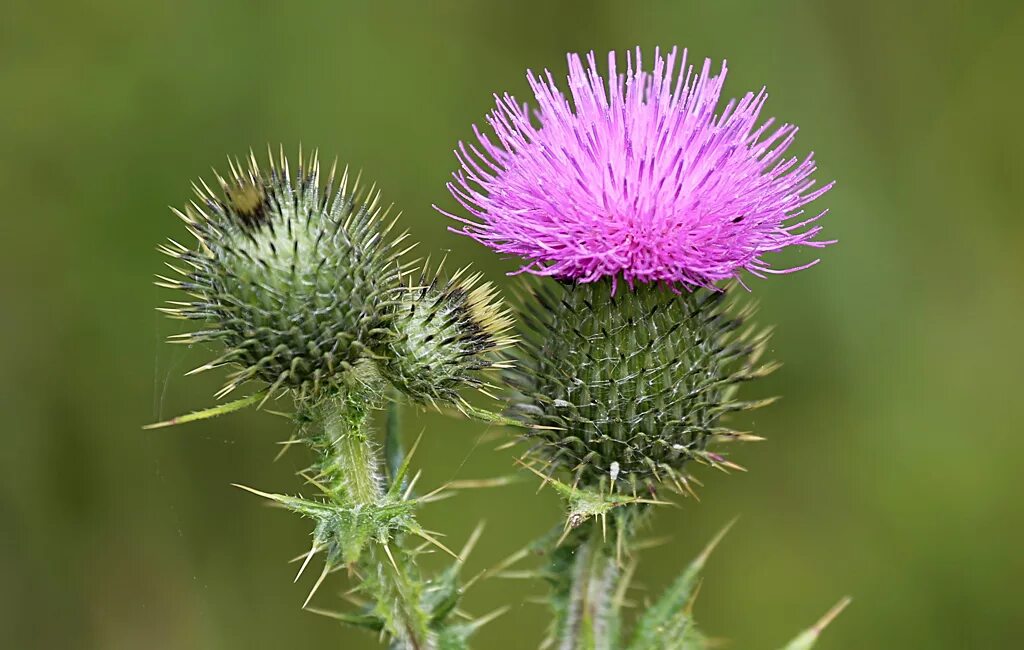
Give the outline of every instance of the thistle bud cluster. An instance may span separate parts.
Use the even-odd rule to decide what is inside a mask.
[[[298,575],[319,555],[324,567],[310,592],[306,605],[329,574],[342,567],[363,578],[355,588],[376,604],[368,610],[333,616],[379,632],[398,648],[464,647],[466,637],[488,619],[454,622],[450,618],[463,592],[458,580],[461,558],[440,576],[426,579],[417,569],[418,550],[405,548],[403,540],[412,536],[451,552],[416,521],[416,509],[436,495],[413,496],[414,477],[408,477],[410,453],[402,459],[400,439],[389,440],[400,461],[385,475],[371,424],[373,410],[391,397],[390,386],[413,402],[468,407],[459,389],[486,387],[481,372],[502,364],[498,353],[511,342],[507,334],[511,321],[492,286],[464,269],[447,278],[425,269],[412,281],[413,264],[402,260],[411,247],[392,234],[395,224],[373,188],[365,192],[334,164],[324,180],[316,153],[299,161],[294,173],[282,152],[262,169],[252,153],[244,163],[231,160],[227,177],[216,174],[217,192],[201,180],[195,187],[196,199],[177,213],[197,242],[192,248],[172,240],[160,247],[177,277],[158,276],[158,284],[185,294],[161,310],[175,318],[202,323],[198,329],[172,337],[175,342],[219,344],[221,354],[193,371],[232,368],[219,398],[245,385],[254,388],[252,396],[168,422],[177,423],[223,413],[260,401],[290,395],[295,403],[296,439],[313,451],[313,462],[302,474],[314,491],[312,498],[248,490],[313,521],[312,542]]]
[[[458,572],[480,529],[457,555],[417,522],[417,509],[445,488],[419,496],[400,441],[395,394],[419,405],[452,406],[466,415],[518,427],[527,448],[519,461],[567,502],[564,523],[502,565],[539,554],[549,560],[536,574],[550,585],[553,623],[546,645],[567,650],[655,650],[711,647],[691,616],[701,571],[715,540],[657,599],[627,623],[622,614],[641,525],[669,491],[696,497],[694,465],[742,471],[717,445],[761,438],[733,428],[728,416],[770,403],[738,397],[739,385],[771,373],[778,364],[762,361],[770,332],[750,323],[754,306],[737,287],[741,277],[793,272],[815,264],[777,268],[767,258],[783,249],[826,247],[818,221],[826,212],[804,213],[832,184],[816,185],[814,157],[786,157],[797,128],[759,119],[767,94],[750,92],[716,112],[727,69],[687,66],[685,53],[655,51],[654,66],[645,68],[638,48],[620,69],[615,53],[608,54],[606,81],[595,56],[568,56],[568,92],[561,91],[552,74],[527,75],[537,108],[501,95],[488,119],[496,140],[477,129],[478,144],[458,146],[459,167],[448,187],[468,217],[442,212],[460,222],[456,232],[524,261],[520,271],[532,274],[513,313],[503,307],[493,286],[465,268],[450,275],[405,261],[407,247],[374,188],[364,192],[334,165],[324,179],[315,153],[292,170],[282,152],[262,169],[253,155],[216,178],[217,191],[200,181],[193,202],[177,213],[197,242],[192,248],[171,240],[161,247],[177,277],[160,276],[158,284],[184,293],[162,311],[203,325],[173,340],[221,345],[220,355],[194,371],[231,367],[221,397],[245,385],[256,387],[249,397],[168,422],[205,418],[286,394],[295,400],[296,439],[308,445],[314,460],[302,474],[315,496],[253,492],[313,521],[312,543],[298,574],[319,554],[324,566],[306,602],[330,573],[344,567],[356,579],[357,610],[330,616],[376,632],[395,650],[466,650],[468,636],[491,617],[457,622],[463,590]],[[454,564],[432,579],[422,576],[416,561],[428,544],[456,556]],[[498,390],[507,400],[505,415],[469,405],[460,390]],[[371,426],[373,410],[390,402],[385,464]],[[842,605],[786,647],[807,650]],[[489,385],[486,370],[500,369],[500,386]]]
[[[358,379],[353,370],[360,362],[373,362],[415,401],[456,401],[458,387],[481,384],[475,373],[494,364],[493,353],[509,343],[504,333],[510,324],[489,284],[479,284],[479,276],[459,273],[449,280],[433,277],[422,288],[403,285],[411,265],[402,263],[404,235],[392,237],[395,222],[380,205],[380,191],[360,192],[358,180],[351,184],[347,167],[340,174],[333,164],[324,182],[317,154],[300,161],[293,175],[283,152],[276,158],[268,153],[268,166],[263,170],[252,154],[244,164],[232,160],[228,177],[216,176],[219,193],[202,181],[195,187],[197,197],[183,211],[175,210],[198,243],[193,249],[171,240],[160,249],[175,260],[169,265],[179,277],[159,277],[159,285],[184,291],[191,300],[170,302],[163,311],[173,317],[203,322],[206,327],[174,337],[180,343],[218,342],[224,353],[195,370],[199,372],[223,366],[234,367],[220,397],[251,381],[264,386],[269,395],[287,391],[301,401],[318,401]]]

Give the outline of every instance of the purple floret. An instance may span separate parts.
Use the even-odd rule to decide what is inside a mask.
[[[832,183],[815,189],[813,153],[802,160],[784,156],[798,129],[788,123],[773,129],[773,119],[756,125],[767,92],[749,93],[715,114],[726,72],[724,61],[719,74],[711,76],[709,59],[697,75],[686,63],[685,49],[677,72],[675,48],[664,58],[657,49],[653,71],[643,70],[640,49],[626,56],[626,74],[617,73],[615,52],[608,55],[608,82],[600,75],[594,54],[587,55],[587,68],[577,54],[568,55],[570,101],[560,92],[551,73],[527,75],[539,107],[535,112],[509,95],[495,96],[497,107],[487,118],[497,141],[475,129],[479,145],[460,144],[456,154],[462,166],[447,187],[472,218],[446,214],[465,224],[456,230],[497,251],[526,259],[521,271],[589,283],[607,277],[633,282],[709,287],[744,270],[755,276],[794,271],[813,265],[817,260],[795,268],[773,269],[762,255],[791,246],[822,247],[834,242],[816,239],[821,229],[816,223],[826,210],[808,217],[801,208],[829,190]]]

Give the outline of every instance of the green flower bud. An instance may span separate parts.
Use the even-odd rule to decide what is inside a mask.
[[[684,467],[691,459],[724,469],[741,468],[707,449],[712,441],[758,438],[722,427],[721,417],[730,412],[754,408],[770,401],[745,402],[733,399],[738,383],[772,372],[775,364],[757,365],[769,333],[740,328],[751,310],[735,314],[728,306],[725,292],[701,290],[681,294],[661,285],[639,284],[613,295],[610,281],[583,284],[546,282],[525,299],[525,330],[516,369],[508,374],[513,389],[512,412],[533,427],[527,435],[536,442],[527,455],[552,471],[562,468],[573,474],[580,488],[628,485],[629,491],[659,483],[691,493]]]
[[[391,342],[380,371],[397,388],[413,400],[422,403],[450,403],[460,406],[466,405],[457,391],[464,386],[485,388],[479,371],[492,367],[506,367],[494,353],[509,346],[513,341],[507,334],[513,322],[490,282],[481,283],[479,274],[467,275],[469,269],[463,268],[446,281],[425,270],[416,285],[411,283],[402,292],[395,315],[394,329],[399,333]]]
[[[191,297],[187,302],[172,301],[163,311],[176,318],[205,321],[209,327],[172,338],[185,343],[219,341],[227,352],[193,372],[229,365],[239,368],[229,376],[221,397],[249,379],[267,385],[269,394],[285,389],[301,400],[329,393],[347,380],[354,365],[391,336],[392,299],[401,279],[396,242],[389,239],[391,223],[379,207],[379,192],[359,193],[358,182],[350,189],[347,168],[335,186],[336,165],[332,167],[325,185],[321,188],[320,167],[316,154],[300,164],[293,177],[283,151],[276,162],[271,154],[268,169],[261,169],[251,154],[245,166],[233,161],[228,178],[216,177],[221,191],[215,194],[204,181],[194,187],[198,197],[183,212],[175,210],[198,241],[195,250],[171,240],[159,249],[179,262],[168,265],[182,277],[175,279],[159,276],[159,285],[184,291]]]

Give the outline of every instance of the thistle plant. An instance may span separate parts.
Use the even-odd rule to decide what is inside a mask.
[[[245,386],[252,393],[236,401],[156,425],[173,424],[217,415],[274,399],[291,398],[295,442],[304,442],[312,452],[312,464],[302,474],[314,495],[284,495],[245,488],[312,521],[312,544],[299,569],[300,576],[315,556],[322,556],[322,568],[304,607],[330,573],[343,568],[358,577],[355,588],[360,598],[354,611],[330,613],[343,621],[379,632],[393,648],[464,648],[467,636],[488,618],[467,621],[453,619],[460,597],[459,570],[468,547],[458,556],[416,522],[416,509],[437,494],[415,497],[409,473],[410,454],[403,456],[394,426],[386,460],[370,428],[371,413],[392,398],[392,386],[417,401],[464,404],[453,385],[481,386],[478,373],[498,361],[492,354],[510,342],[504,332],[510,324],[491,287],[463,271],[448,279],[422,273],[417,284],[405,284],[411,264],[402,262],[404,236],[392,237],[394,222],[380,206],[379,192],[350,185],[347,169],[339,175],[333,166],[324,183],[316,154],[304,160],[301,155],[294,174],[282,152],[262,169],[252,154],[245,163],[231,162],[228,177],[216,176],[217,192],[201,181],[195,188],[196,198],[179,214],[197,243],[191,248],[172,240],[160,249],[175,260],[169,265],[177,277],[160,276],[157,284],[185,293],[189,300],[172,301],[163,311],[175,318],[202,322],[200,328],[171,338],[179,343],[218,343],[223,353],[193,372],[232,367],[219,398]],[[423,577],[415,562],[422,550],[409,544],[415,537],[454,555],[453,565],[439,576]]]
[[[177,213],[196,242],[190,247],[171,240],[161,247],[175,276],[159,276],[158,283],[179,293],[162,311],[197,325],[172,341],[216,348],[215,357],[192,372],[229,368],[219,400],[238,390],[245,396],[152,426],[182,423],[273,402],[289,404],[293,444],[304,443],[312,460],[302,475],[311,495],[274,493],[244,488],[310,520],[312,539],[296,580],[317,557],[322,566],[303,606],[373,632],[392,649],[467,649],[470,635],[500,611],[474,618],[464,614],[460,569],[480,530],[456,554],[417,522],[418,508],[441,496],[445,486],[419,494],[399,426],[399,405],[409,403],[504,425],[523,443],[518,463],[565,500],[565,519],[488,573],[494,576],[527,557],[545,558],[532,574],[549,585],[552,620],[545,646],[568,650],[695,650],[712,647],[692,617],[699,574],[719,537],[651,604],[635,612],[625,607],[645,528],[662,503],[699,494],[699,467],[743,471],[724,446],[762,438],[734,428],[729,415],[771,403],[739,396],[741,385],[773,372],[779,365],[763,358],[770,331],[754,324],[746,278],[788,273],[814,265],[774,268],[770,255],[792,247],[824,248],[818,213],[803,210],[832,186],[815,184],[815,159],[787,156],[797,128],[760,120],[765,90],[718,107],[726,69],[712,75],[709,60],[697,71],[674,49],[645,70],[638,48],[620,72],[613,52],[603,73],[594,56],[570,55],[567,95],[550,72],[528,75],[536,106],[502,95],[487,120],[494,135],[476,129],[477,142],[456,148],[459,167],[447,187],[462,207],[453,230],[523,262],[514,308],[505,308],[494,287],[466,268],[448,275],[414,258],[375,189],[363,190],[335,167],[322,179],[318,157],[300,155],[294,169],[283,154],[230,162],[227,175],[194,185],[196,198]],[[321,583],[342,568],[350,575],[352,603],[344,612],[310,605]],[[425,575],[418,558],[432,546],[453,555],[450,566],[436,575]],[[845,601],[786,647],[809,648]],[[387,431],[380,437],[370,426],[376,410],[387,410]],[[479,390],[492,404],[480,408],[465,391]]]
[[[527,75],[537,106],[522,103],[505,93],[487,119],[495,139],[477,129],[477,144],[460,144],[456,152],[460,165],[448,187],[469,216],[448,214],[463,225],[455,230],[499,252],[525,258],[521,271],[551,279],[528,284],[520,303],[522,341],[507,379],[511,415],[527,425],[524,463],[567,501],[565,526],[547,550],[553,560],[544,575],[553,583],[554,624],[549,641],[561,648],[705,648],[687,607],[701,559],[626,631],[621,609],[639,529],[666,492],[696,496],[691,468],[699,464],[727,471],[744,469],[719,449],[720,443],[760,439],[728,427],[728,414],[764,406],[771,400],[740,400],[739,385],[772,372],[778,364],[761,361],[769,332],[749,323],[753,308],[736,289],[743,271],[757,277],[809,268],[817,259],[795,268],[775,269],[766,256],[790,247],[824,248],[817,215],[805,216],[802,208],[827,192],[832,183],[816,187],[814,157],[786,157],[797,127],[758,121],[767,93],[749,93],[716,112],[727,68],[713,76],[708,59],[697,73],[674,48],[665,57],[656,49],[653,68],[645,70],[639,49],[626,55],[625,73],[619,73],[615,52],[608,54],[606,78],[594,57],[568,56],[568,94],[563,94],[551,73]]]

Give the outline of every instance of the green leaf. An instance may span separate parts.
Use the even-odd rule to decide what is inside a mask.
[[[388,497],[392,499],[401,499],[403,487],[413,457],[422,438],[422,432],[413,444],[411,448],[394,470],[390,478],[391,484],[388,490]]]
[[[326,501],[320,501],[280,494],[268,493],[235,483],[236,487],[279,504],[285,508],[317,522],[313,537],[313,548],[327,551],[327,561],[330,566],[339,560],[350,565],[358,561],[372,540],[382,543],[404,531],[423,535],[413,517],[415,502],[395,500],[386,500],[380,504],[349,504]]]
[[[783,650],[810,650],[815,644],[823,630],[848,606],[851,601],[851,597],[845,597],[830,610],[814,625],[802,633],[785,646]]]
[[[442,625],[455,610],[464,592],[475,580],[470,580],[468,584],[463,584],[460,580],[460,574],[466,559],[477,543],[483,531],[483,522],[476,527],[452,564],[438,576],[428,583],[424,593],[423,609],[431,614],[431,625]]]
[[[633,642],[629,645],[630,650],[665,650],[666,648],[695,649],[704,647],[704,639],[696,631],[692,615],[692,605],[699,586],[699,576],[710,554],[732,526],[732,522],[720,532],[690,564],[654,605],[647,609],[637,624]]]

